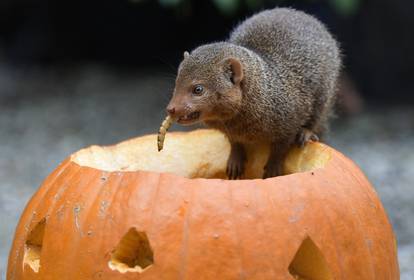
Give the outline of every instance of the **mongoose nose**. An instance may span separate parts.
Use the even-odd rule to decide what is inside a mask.
[[[170,108],[172,107],[167,107],[167,112],[171,115],[175,114],[175,107]]]

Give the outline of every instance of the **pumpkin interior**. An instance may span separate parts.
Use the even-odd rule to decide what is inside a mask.
[[[40,267],[40,256],[43,245],[43,239],[45,230],[46,220],[45,218],[38,222],[37,224],[29,234],[25,244],[25,250],[23,264],[27,264],[31,267],[33,271],[37,273]]]
[[[157,135],[148,135],[130,140],[111,146],[91,146],[72,155],[72,161],[81,166],[85,166],[107,171],[150,171],[164,173],[171,173],[188,178],[225,178],[226,163],[230,152],[230,144],[223,134],[214,130],[200,129],[189,133],[177,132],[167,134],[163,151],[157,152]],[[290,174],[322,168],[330,161],[332,151],[326,146],[319,143],[311,143],[302,148],[293,148],[290,152],[284,165],[284,174]],[[246,147],[248,160],[246,164],[245,179],[262,178],[263,169],[269,153],[268,145],[254,145]]]
[[[289,271],[291,275],[300,280],[311,279],[326,280],[330,280],[334,278],[331,273],[327,263],[322,253],[313,241],[308,237],[302,242],[302,243],[289,266]]]
[[[111,255],[111,259],[108,265],[112,270],[116,270],[122,273],[129,272],[137,272],[141,273],[147,268],[151,266],[154,262],[153,252],[150,245],[148,238],[145,232],[138,232],[135,228],[131,228],[123,237]]]

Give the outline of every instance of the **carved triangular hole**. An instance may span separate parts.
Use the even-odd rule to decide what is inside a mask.
[[[316,245],[308,236],[302,243],[289,266],[289,271],[291,275],[295,277],[295,279],[306,280],[332,280],[333,278],[331,272],[323,255],[319,248]]]
[[[136,272],[140,273],[150,267],[154,262],[153,252],[150,245],[146,232],[138,232],[135,228],[131,228],[122,238],[116,247],[113,251],[111,255],[111,259],[109,262],[109,266],[112,270],[116,270],[122,273],[129,272]]]
[[[44,218],[38,222],[31,232],[29,234],[25,243],[25,249],[23,261],[23,266],[28,265],[34,272],[38,273],[40,266],[40,257],[43,244],[43,241],[46,223],[46,219]]]

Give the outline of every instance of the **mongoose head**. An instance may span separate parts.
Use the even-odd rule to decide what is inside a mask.
[[[184,58],[179,67],[172,99],[167,107],[168,114],[178,121],[177,122],[184,125],[188,125],[204,121],[226,120],[231,118],[240,111],[242,97],[243,67],[241,61],[233,55],[229,54],[229,49],[227,45],[234,46],[228,43],[217,43],[202,46],[196,49],[191,54],[184,52]]]

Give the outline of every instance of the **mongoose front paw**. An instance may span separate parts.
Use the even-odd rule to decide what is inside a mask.
[[[263,180],[264,179],[279,176],[283,175],[283,164],[280,162],[268,162],[264,168]]]
[[[226,172],[229,180],[230,179],[231,180],[242,179],[242,177],[244,173],[244,161],[239,159],[229,158],[227,165],[227,169]]]
[[[233,155],[234,156],[230,156],[229,160],[227,162],[227,168],[226,173],[229,180],[233,180],[242,179],[244,172],[244,162],[245,162],[244,158],[235,156]]]
[[[227,164],[226,174],[230,180],[242,179],[242,177],[244,173],[246,158],[246,154],[243,145],[238,143],[232,143],[230,155]]]
[[[306,128],[304,128],[301,130],[302,131],[298,133],[296,141],[299,147],[304,147],[306,143],[310,142],[311,141],[319,141],[319,137],[312,131]]]

